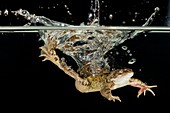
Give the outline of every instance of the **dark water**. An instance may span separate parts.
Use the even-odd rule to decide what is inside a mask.
[[[159,109],[163,109],[165,103],[169,101],[169,90],[170,86],[169,83],[170,79],[169,75],[170,53],[169,55],[170,48],[169,33],[158,33],[150,34],[146,37],[137,37],[136,39],[127,41],[122,45],[127,45],[131,50],[136,51],[132,54],[136,58],[136,62],[132,65],[127,64],[127,60],[126,56],[122,56],[122,61],[119,61],[121,66],[131,67],[135,72],[134,77],[139,79],[145,82],[149,85],[158,85],[158,87],[153,89],[156,95],[155,97],[148,92],[147,91],[145,98],[142,94],[138,100],[136,97],[138,89],[129,86],[118,89],[112,92],[115,95],[119,95],[122,100],[122,103],[116,102],[111,102],[105,99],[101,96],[99,92],[93,93],[82,94],[76,90],[74,84],[74,80],[60,70],[52,63],[48,61],[42,62],[42,58],[39,58],[40,51],[38,48],[43,44],[40,42],[38,42],[38,34],[29,33],[25,34],[5,34],[1,35],[0,47],[1,49],[1,71],[0,69],[1,77],[1,86],[3,98],[8,100],[14,104],[14,101],[19,101],[19,102],[27,104],[27,102],[31,102],[35,106],[35,102],[38,104],[44,104],[41,106],[46,106],[46,102],[50,103],[53,110],[56,106],[59,110],[61,106],[67,107],[73,104],[79,108],[79,107],[88,111],[94,110],[97,111],[107,111],[114,112],[114,110],[118,111],[122,111],[123,108],[136,110],[144,108],[145,109],[154,111]],[[163,105],[161,107],[158,105]]]
[[[170,63],[170,33],[148,33],[147,36],[141,35],[132,40],[128,40],[124,43],[120,45],[115,49],[120,51],[122,54],[116,65],[121,66],[129,67],[133,69],[135,73],[134,77],[141,80],[149,85],[158,85],[158,87],[153,89],[156,95],[157,96],[153,96],[148,91],[145,96],[142,95],[138,100],[137,95],[138,88],[127,86],[113,91],[113,95],[117,95],[121,97],[122,102],[110,102],[102,97],[99,92],[85,94],[78,92],[75,88],[73,79],[66,75],[52,63],[48,61],[42,62],[42,58],[39,58],[40,50],[38,48],[44,44],[39,40],[39,34],[35,33],[4,33],[0,35],[0,55],[1,63],[0,74],[1,104],[9,110],[16,111],[21,111],[21,107],[25,111],[38,111],[40,112],[45,110],[49,111],[58,112],[60,109],[63,113],[67,110],[74,112],[111,112],[115,113],[132,112],[136,112],[140,111],[145,112],[154,112],[158,110],[162,112],[170,110],[165,106],[170,100],[169,95],[170,95],[169,91],[170,87],[169,83],[170,81],[169,67]],[[2,4],[0,6],[1,10],[8,8],[16,10],[20,8],[25,8],[39,15],[45,15],[59,21],[77,24],[85,20],[87,15],[81,14],[89,11],[76,12],[76,9],[81,7],[75,3],[81,3],[73,0],[72,2],[65,0],[67,1],[55,1],[60,5],[59,9],[62,9],[62,5],[67,4],[69,5],[73,15],[71,17],[65,13],[53,13],[57,10],[47,8],[54,4],[51,2],[36,2],[30,8],[31,1],[22,3],[22,6],[15,3],[17,5],[12,5],[8,3]],[[123,12],[116,14],[119,15],[113,18],[113,24],[120,24],[126,19],[126,25],[140,25],[144,22],[138,18],[139,22],[133,23],[131,20],[133,16],[128,17],[128,12],[126,12],[127,8],[132,12],[136,10],[140,12],[139,8],[133,6],[137,4],[143,11],[145,7],[151,9],[160,5],[162,8],[160,15],[154,20],[153,26],[161,26],[166,24],[166,11],[167,7],[166,5],[167,1],[151,1],[147,5],[145,0],[137,2],[129,2],[126,7],[122,8],[119,2],[118,3],[119,7],[114,4],[116,12],[120,10]],[[21,19],[15,20],[13,15],[9,15],[10,17],[3,16],[0,21],[1,25],[18,25],[23,25],[24,21]],[[127,62],[129,58],[124,53],[120,48],[125,45],[131,50],[136,61],[133,65],[129,65]],[[148,17],[154,10],[145,10],[146,13],[141,13],[140,18]],[[107,20],[108,18],[106,13],[106,20],[102,20],[103,23],[110,24],[112,20]],[[44,9],[38,8],[40,5],[46,8]],[[84,1],[83,2],[88,6],[88,2]],[[105,3],[109,6],[109,0]],[[49,12],[53,12],[52,16]],[[81,5],[83,8],[86,5]],[[111,11],[108,8],[106,11]],[[141,4],[142,1],[145,4]]]

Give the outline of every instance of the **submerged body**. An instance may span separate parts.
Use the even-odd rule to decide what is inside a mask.
[[[109,85],[110,86],[110,90],[112,90],[128,85],[129,83],[130,78],[133,76],[133,73],[131,69],[118,69],[113,71],[111,72],[113,73],[106,73],[101,75],[95,76],[90,76],[86,78],[87,82],[87,84],[82,82],[82,83],[78,81],[75,82],[76,88],[81,92],[93,92],[100,91],[105,87]]]
[[[83,93],[97,92],[98,91],[100,92],[102,96],[109,100],[113,100],[113,101],[117,100],[121,101],[119,97],[117,96],[113,96],[111,91],[116,89],[119,88],[129,85],[131,86],[141,88],[139,89],[137,97],[139,97],[143,92],[145,96],[145,92],[147,91],[149,91],[154,95],[155,95],[153,91],[149,88],[158,87],[155,85],[149,86],[137,79],[133,78],[130,77],[132,77],[134,73],[132,70],[133,69],[119,69],[113,70],[108,73],[101,74],[93,76],[94,75],[90,75],[87,77],[81,78],[80,74],[75,71],[68,66],[65,61],[64,58],[60,59],[59,57],[54,50],[54,49],[51,48],[51,45],[47,45],[49,46],[43,46],[39,48],[42,49],[43,52],[44,53],[39,56],[41,57],[45,57],[45,59],[43,61],[49,60],[59,67],[62,70],[68,75],[75,79],[75,85],[76,89]],[[86,72],[88,73],[88,70],[80,70]]]
[[[133,75],[134,74],[132,70],[130,69],[118,69],[113,71],[109,74],[107,74],[96,76],[90,76],[85,80],[83,81],[87,83],[85,83],[77,81],[75,83],[76,88],[81,92],[86,93],[99,91],[103,97],[107,98],[109,100],[113,100],[113,101],[117,100],[121,101],[119,97],[120,96],[113,96],[111,91],[128,85],[141,88],[138,93],[137,97],[138,97],[144,92],[148,90],[149,91],[154,95],[155,95],[153,91],[149,88],[156,87],[157,87],[156,85],[150,86],[148,86],[141,81],[137,79],[133,78],[131,78]]]

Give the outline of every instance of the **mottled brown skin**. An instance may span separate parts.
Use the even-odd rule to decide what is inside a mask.
[[[113,70],[111,73],[102,75],[94,76],[90,76],[86,79],[84,81],[87,83],[83,83],[83,81],[82,82],[76,81],[75,85],[78,91],[85,93],[92,92],[100,91],[101,95],[109,100],[113,100],[113,101],[117,100],[121,101],[119,97],[117,96],[113,96],[111,91],[128,85],[136,87],[139,87],[140,89],[137,96],[138,97],[144,92],[148,90],[149,91],[154,95],[155,95],[153,91],[149,88],[157,87],[156,85],[150,86],[148,86],[141,81],[137,79],[133,78],[131,78],[133,75],[133,71],[130,69],[116,69],[118,70]]]
[[[109,73],[104,73],[106,74],[91,76],[93,75],[88,75],[88,76],[83,78],[76,72],[68,66],[67,65],[65,62],[64,58],[61,58],[61,60],[54,50],[55,46],[50,43],[47,44],[49,45],[45,45],[39,48],[43,51],[42,52],[40,56],[42,56],[46,58],[42,61],[49,60],[59,67],[62,70],[68,75],[73,78],[75,79],[75,86],[77,90],[83,93],[95,92],[99,91],[103,97],[104,97],[109,100],[115,101],[116,100],[121,101],[119,97],[117,96],[113,96],[111,91],[116,89],[119,88],[129,85],[131,86],[141,88],[139,89],[137,97],[139,97],[143,92],[145,96],[145,93],[146,91],[150,91],[153,95],[155,95],[153,91],[149,88],[157,87],[156,85],[150,86],[147,85],[141,81],[137,79],[133,78],[131,78],[133,75],[134,74],[132,70],[130,69],[118,69],[114,70]],[[86,71],[88,70],[84,70],[82,71]]]

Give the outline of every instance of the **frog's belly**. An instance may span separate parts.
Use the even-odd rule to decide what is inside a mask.
[[[83,93],[94,92],[100,91],[102,87],[101,88],[101,84],[97,84],[93,85],[95,84],[87,85],[83,85],[77,81],[76,80],[75,85],[76,89]]]

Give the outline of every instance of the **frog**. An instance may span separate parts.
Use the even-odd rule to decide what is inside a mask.
[[[40,47],[41,51],[42,51],[40,57],[46,57],[41,61],[46,61],[48,60],[55,64],[56,65],[68,75],[75,80],[75,87],[79,92],[83,93],[100,92],[101,96],[102,96],[108,100],[110,101],[114,101],[115,102],[117,100],[121,102],[121,100],[119,96],[116,96],[112,95],[112,90],[115,90],[119,88],[127,86],[131,86],[139,88],[139,90],[137,95],[138,99],[139,97],[142,93],[146,94],[146,90],[147,91],[151,92],[154,97],[155,95],[151,88],[157,87],[157,85],[148,85],[140,80],[132,77],[134,74],[133,70],[129,68],[119,69],[115,69],[109,72],[110,71],[106,71],[100,74],[93,76],[95,75],[89,75],[84,77],[85,73],[90,74],[88,69],[87,67],[90,65],[84,65],[86,68],[83,67],[83,68],[78,71],[76,71],[69,66],[67,64],[64,57],[60,58],[57,54],[54,48],[55,48],[54,43],[50,43],[50,40],[49,43],[45,45]],[[82,71],[83,73],[80,72]]]

